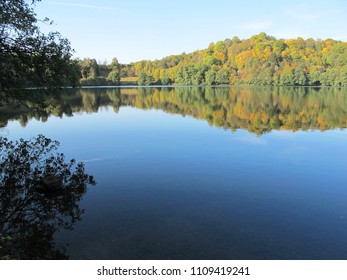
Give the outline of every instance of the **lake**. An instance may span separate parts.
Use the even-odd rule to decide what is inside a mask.
[[[87,190],[78,203],[81,214],[71,224],[70,229],[55,227],[47,244],[42,250],[59,250],[63,258],[78,259],[347,259],[347,129],[347,88],[263,87],[226,87],[126,88],[88,88],[67,90],[57,97],[42,98],[40,105],[29,100],[0,108],[0,135],[12,140],[33,138],[40,134],[60,142],[59,152],[64,153],[66,161],[72,158],[85,164],[85,172],[94,177],[96,184],[87,186]]]

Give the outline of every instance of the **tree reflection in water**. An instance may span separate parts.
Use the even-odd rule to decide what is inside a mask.
[[[6,127],[9,121],[18,120],[23,127],[32,119],[40,120],[44,122],[51,116],[56,116],[61,118],[65,116],[73,116],[76,112],[97,113],[101,107],[111,107],[117,113],[121,107],[133,107],[143,109],[158,109],[171,114],[187,115],[199,119],[207,121],[210,125],[234,131],[239,128],[246,129],[252,133],[261,134],[280,129],[293,131],[302,130],[327,130],[347,127],[347,88],[318,88],[296,87],[210,87],[140,88],[97,88],[67,89],[59,94],[46,94],[42,91],[35,91],[29,92],[18,102],[0,105],[0,127]]]
[[[54,241],[54,234],[62,229],[72,229],[74,224],[81,219],[84,210],[79,207],[79,202],[87,191],[87,184],[95,185],[94,178],[86,174],[83,163],[77,163],[73,160],[66,162],[63,154],[57,152],[59,143],[39,134],[37,137],[30,140],[21,140],[14,142],[0,136],[0,259],[12,258],[19,259],[67,259],[66,246],[57,246]],[[38,186],[49,176],[59,179],[60,183],[58,189],[42,191],[38,191]]]

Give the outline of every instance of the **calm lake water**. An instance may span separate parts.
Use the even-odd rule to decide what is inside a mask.
[[[59,97],[49,101],[49,105],[38,113],[31,102],[0,109],[0,135],[12,140],[22,138],[27,139],[42,134],[61,143],[59,150],[65,154],[66,159],[72,158],[85,163],[86,172],[94,177],[97,185],[89,187],[79,205],[84,212],[71,230],[60,229],[54,232],[53,246],[65,248],[65,255],[72,259],[347,259],[347,129],[347,89],[279,88],[236,87],[228,88],[107,88],[68,90]]]

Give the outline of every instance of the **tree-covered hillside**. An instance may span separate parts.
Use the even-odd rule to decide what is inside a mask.
[[[173,55],[154,61],[146,60],[129,64],[120,64],[115,68],[114,62],[109,66],[103,65],[109,70],[103,75],[99,75],[106,81],[110,71],[117,72],[121,78],[132,77],[137,77],[138,84],[142,85],[157,84],[166,85],[170,84],[185,85],[251,84],[258,85],[292,85],[335,86],[347,86],[347,43],[330,39],[320,40],[298,38],[294,39],[277,39],[264,33],[259,34],[242,40],[237,37],[209,44],[208,48],[187,54]],[[83,69],[83,61],[81,65]]]

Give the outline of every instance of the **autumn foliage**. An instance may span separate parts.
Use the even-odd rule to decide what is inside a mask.
[[[291,131],[315,129],[323,130],[347,127],[347,97],[345,88],[274,87],[232,86],[234,87],[172,87],[106,88],[69,90],[54,99],[50,99],[50,104],[40,113],[32,101],[22,102],[6,108],[0,108],[0,127],[4,127],[9,120],[19,120],[23,127],[33,118],[38,120],[45,121],[52,115],[61,117],[70,116],[79,112],[85,112],[89,113],[98,112],[102,107],[111,108],[117,113],[122,106],[144,109],[158,109],[173,114],[187,115],[199,119],[207,121],[210,125],[233,130],[240,128],[259,134],[271,131],[272,129],[293,130]]]
[[[161,84],[162,80],[171,80],[173,84],[186,85],[208,85],[231,84],[279,85],[347,86],[347,43],[330,39],[324,40],[304,39],[300,37],[296,39],[277,39],[264,33],[260,33],[248,39],[241,40],[236,37],[215,43],[211,43],[207,49],[201,50],[188,54],[169,56],[160,60],[136,62],[133,66],[136,76],[144,74],[154,77],[154,83]]]

